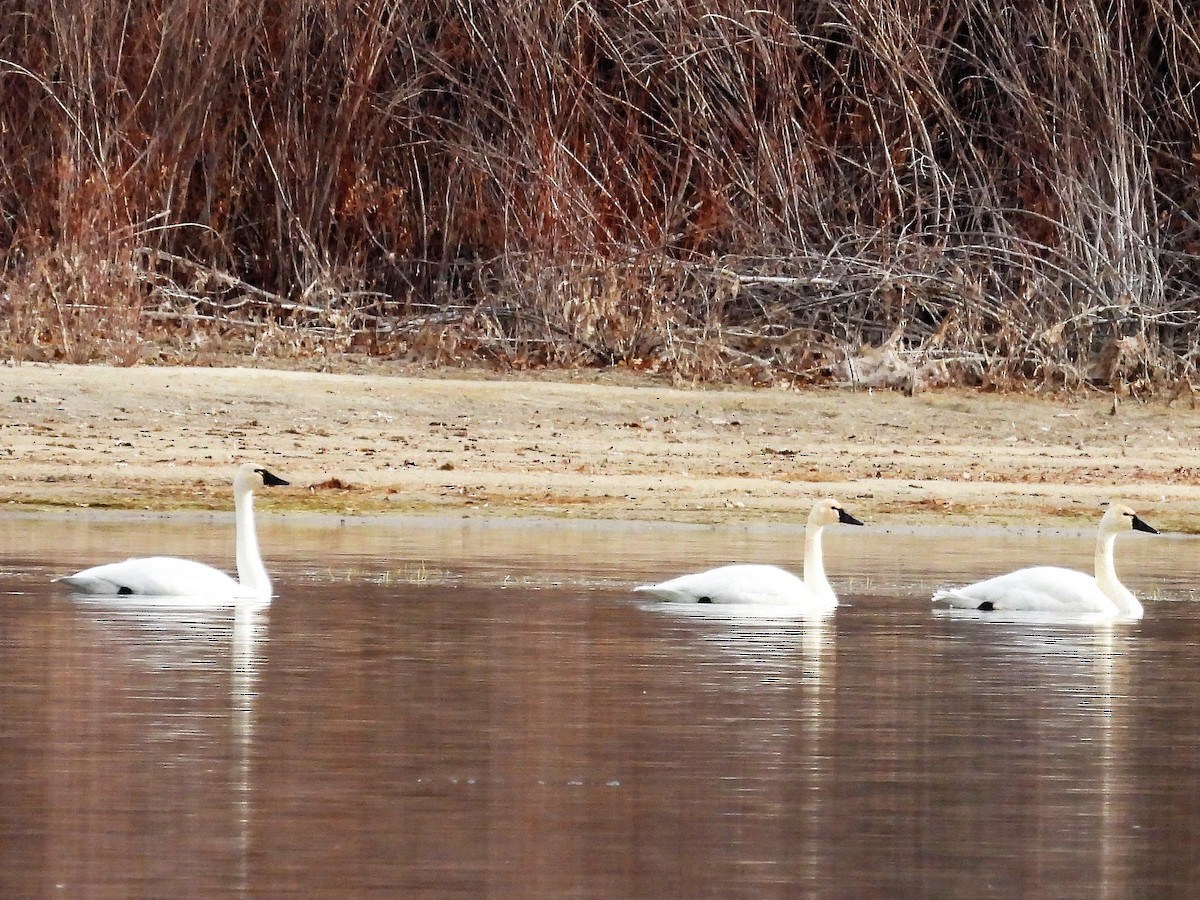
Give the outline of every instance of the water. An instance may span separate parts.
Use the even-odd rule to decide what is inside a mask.
[[[0,517],[0,896],[391,895],[409,897],[1106,897],[1191,895],[1200,872],[1194,849],[1200,839],[1200,633],[1194,600],[1197,539],[1132,535],[1118,541],[1118,566],[1131,588],[1153,596],[1142,623],[1082,626],[934,617],[926,600],[935,587],[1037,561],[1088,565],[1090,535],[1002,531],[830,529],[826,564],[847,605],[821,620],[730,620],[690,607],[664,610],[629,594],[630,585],[722,562],[798,560],[800,530],[413,520],[391,527],[283,517],[264,522],[260,536],[281,596],[267,609],[200,609],[71,600],[47,581],[51,575],[132,553],[179,552],[221,562],[232,553],[228,518],[96,516],[82,518]]]

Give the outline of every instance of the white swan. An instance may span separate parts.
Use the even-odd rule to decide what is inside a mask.
[[[253,491],[261,487],[280,486],[289,484],[262,467],[247,462],[238,468],[234,480],[237,580],[210,566],[186,559],[171,557],[132,558],[121,562],[96,566],[55,580],[65,583],[76,593],[90,595],[136,595],[162,597],[198,597],[218,599],[246,599],[269,600],[271,596],[271,583],[259,553],[253,513]]]
[[[821,539],[824,527],[831,524],[863,525],[835,500],[826,499],[815,502],[808,518],[805,535],[804,573],[803,580],[776,566],[748,564],[730,565],[678,577],[662,583],[638,586],[633,590],[650,594],[661,600],[700,603],[730,604],[747,603],[796,607],[815,612],[834,609],[838,603],[835,593],[825,575]]]
[[[1099,524],[1094,559],[1094,576],[1062,567],[1044,566],[1027,568],[962,587],[939,590],[932,596],[935,603],[944,602],[953,607],[987,611],[1000,610],[1042,611],[1056,613],[1101,613],[1137,618],[1143,614],[1143,607],[1133,594],[1120,583],[1115,570],[1113,558],[1114,542],[1119,533],[1134,530],[1157,534],[1157,530],[1147,524],[1128,506],[1115,502],[1105,513]]]

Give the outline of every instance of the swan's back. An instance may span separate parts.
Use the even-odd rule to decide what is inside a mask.
[[[244,597],[248,593],[238,582],[226,574],[210,566],[187,559],[160,557],[137,558],[93,567],[59,579],[78,594],[111,596],[124,595],[151,596]]]
[[[801,579],[783,569],[774,566],[753,564],[736,564],[681,576],[662,583],[636,587],[636,591],[650,594],[661,600],[676,602],[727,604],[760,604],[836,606],[836,600],[824,600],[814,595]]]
[[[953,607],[977,609],[981,607],[999,610],[1032,610],[1074,612],[1114,612],[1117,606],[1100,590],[1095,577],[1075,570],[1050,566],[1037,566],[1023,569],[963,587],[938,590],[933,597],[934,602],[944,602]]]

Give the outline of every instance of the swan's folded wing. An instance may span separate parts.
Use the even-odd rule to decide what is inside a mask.
[[[935,591],[932,597],[932,602],[936,604],[944,604],[952,607],[970,609],[976,609],[984,601],[970,592],[971,585],[964,588],[946,588]]]
[[[98,595],[236,597],[241,595],[242,590],[238,582],[214,568],[191,560],[169,557],[132,558],[121,562],[99,565],[59,579],[79,594]]]
[[[635,592],[648,594],[659,600],[670,602],[696,602],[696,598],[687,595],[679,591],[673,590],[669,588],[664,584],[646,584],[632,588]]]
[[[641,586],[635,589],[669,602],[704,602],[718,604],[802,605],[829,605],[818,600],[802,581],[793,574],[775,566],[751,564],[736,564],[681,576],[659,584]]]
[[[119,584],[104,578],[90,575],[88,571],[84,571],[71,575],[52,579],[56,582],[65,584],[75,593],[89,595],[117,595],[121,593]]]
[[[1056,567],[1043,566],[1023,569],[963,587],[938,590],[933,596],[933,601],[961,608],[979,608],[986,604],[997,610],[1036,610],[1066,612],[1103,612],[1112,610],[1115,604],[1100,591],[1094,577],[1074,570]]]

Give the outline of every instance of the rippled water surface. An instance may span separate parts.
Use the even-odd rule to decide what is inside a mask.
[[[259,530],[279,596],[267,609],[202,608],[72,600],[50,577],[135,553],[181,553],[231,567],[232,531],[228,518],[92,516],[82,518],[0,517],[0,896],[214,896],[227,894],[440,897],[1188,897],[1200,877],[1200,633],[1194,596],[1200,542],[1190,537],[1129,535],[1118,541],[1118,569],[1148,604],[1139,624],[1079,625],[933,616],[926,600],[934,588],[1037,561],[1089,566],[1090,535],[1008,531],[830,529],[826,565],[846,604],[824,620],[732,619],[695,607],[655,607],[628,592],[633,584],[736,559],[799,564],[801,529],[407,520],[384,525],[276,517]]]

